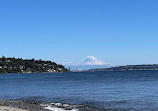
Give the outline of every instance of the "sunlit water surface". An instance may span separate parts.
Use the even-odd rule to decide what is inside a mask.
[[[73,104],[82,104],[90,106],[94,106],[98,108],[104,108],[102,109],[111,108],[121,109],[136,110],[152,110],[150,111],[158,110],[158,71],[133,71],[129,72],[91,72],[69,73],[57,73],[21,74],[0,74],[0,99],[33,99],[41,101],[66,103]]]

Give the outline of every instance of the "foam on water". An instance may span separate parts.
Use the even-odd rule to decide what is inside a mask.
[[[47,109],[51,111],[79,111],[79,109],[76,109],[74,106],[66,104],[56,103],[52,103],[48,104],[42,104],[40,105],[44,107],[44,109]]]
[[[53,111],[80,111],[77,109],[67,110],[63,110],[65,109],[54,107],[48,106],[43,108],[46,109]]]

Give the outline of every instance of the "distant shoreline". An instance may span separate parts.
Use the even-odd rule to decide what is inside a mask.
[[[58,73],[56,74],[61,73],[77,73],[84,72],[82,73],[87,72],[92,72],[90,73],[97,72],[130,72],[143,71],[158,71],[158,70],[119,70],[115,71],[114,69],[114,71],[108,70],[102,71],[104,70],[100,70],[96,71],[98,70],[93,71],[93,68],[92,70],[84,71],[77,71],[63,72],[40,72],[26,73],[0,73],[0,75],[4,74],[8,75],[6,74],[54,74]]]
[[[33,72],[31,73],[0,73],[0,75],[3,74],[43,74],[41,73],[46,74],[51,73],[49,74],[53,73],[51,74],[58,73],[68,73],[66,72]]]
[[[143,64],[145,65],[133,65],[119,66],[108,68],[100,68],[87,70],[87,72],[99,72],[103,71],[107,72],[120,71],[157,71],[158,69],[158,64],[145,64],[147,65]]]

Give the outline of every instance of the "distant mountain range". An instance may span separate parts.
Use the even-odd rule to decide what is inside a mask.
[[[77,70],[75,71],[79,71],[86,70],[96,68],[107,68],[116,66],[110,63],[106,63],[99,60],[92,56],[88,56],[88,57],[76,63],[68,63],[63,65],[67,68],[69,68],[70,67],[72,71]]]
[[[158,70],[158,64],[147,64],[143,65],[134,65],[120,66],[108,68],[104,68],[92,69],[88,70],[88,72],[92,72],[107,71],[135,71],[150,70]]]

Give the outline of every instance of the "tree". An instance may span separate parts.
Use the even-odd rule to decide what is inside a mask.
[[[6,58],[5,56],[2,56],[2,62],[5,62]]]
[[[5,69],[3,68],[1,68],[0,71],[0,73],[7,73]]]

